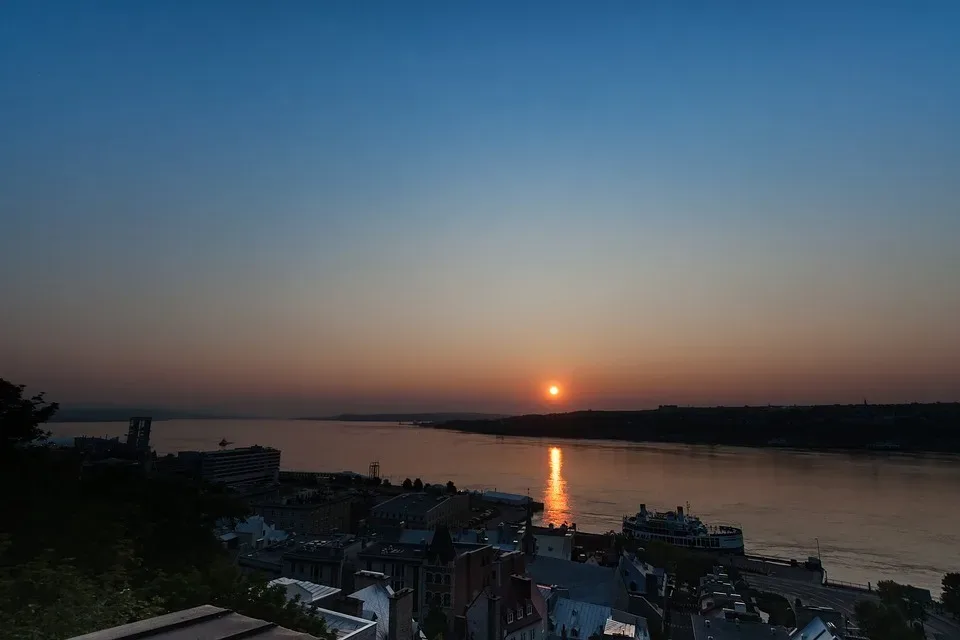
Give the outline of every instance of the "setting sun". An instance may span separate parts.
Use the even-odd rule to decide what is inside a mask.
[[[554,385],[553,385],[551,386],[550,386],[548,391],[551,396],[558,396],[560,391],[558,386]]]

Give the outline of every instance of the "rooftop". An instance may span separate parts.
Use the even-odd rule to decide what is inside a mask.
[[[608,606],[598,605],[566,598],[558,598],[550,616],[553,629],[552,634],[562,636],[565,629],[567,638],[585,640],[596,635],[628,635],[628,637],[645,640],[649,639],[649,632],[644,618],[613,609]]]
[[[376,622],[321,608],[313,609],[318,615],[324,619],[328,630],[333,632],[336,636],[338,640],[344,640],[377,624]]]
[[[793,638],[798,640],[801,638],[804,640],[837,640],[839,636],[837,635],[835,627],[826,623],[818,617],[812,620],[802,629],[796,630],[793,634]]]
[[[544,556],[536,556],[527,565],[527,572],[536,584],[562,587],[568,589],[570,599],[600,605],[609,606],[613,604],[616,575],[617,569]]]
[[[298,580],[286,577],[282,577],[270,581],[268,584],[271,586],[277,585],[285,587],[295,585],[305,590],[310,596],[307,602],[311,602],[332,596],[340,592],[341,589],[302,580]]]
[[[253,638],[257,640],[317,640],[316,636],[293,631],[262,620],[246,617],[230,610],[208,605],[198,607],[168,614],[75,637],[73,640],[133,640],[146,637],[156,640],[178,640],[198,638],[205,640],[225,640],[229,638]]]
[[[369,545],[358,554],[362,557],[385,557],[402,560],[412,560],[421,561],[424,556],[424,545],[418,544],[407,544],[380,542]]]
[[[707,640],[711,638],[715,640],[791,640],[790,632],[784,627],[774,626],[765,623],[751,622],[739,623],[733,620],[707,618],[691,613],[694,640]]]
[[[373,508],[373,512],[384,511],[401,514],[408,516],[423,516],[450,498],[446,495],[437,496],[421,492],[419,493],[406,493],[400,494],[393,498],[377,505]]]
[[[389,630],[389,611],[390,597],[394,592],[389,586],[374,584],[353,593],[350,597],[357,598],[363,602],[363,617],[377,623],[377,640],[386,640]]]

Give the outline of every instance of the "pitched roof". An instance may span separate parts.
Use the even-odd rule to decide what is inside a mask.
[[[314,636],[290,630],[262,620],[246,617],[229,610],[208,605],[198,607],[168,614],[75,637],[73,640],[131,640],[148,636],[154,640],[158,640],[191,637],[207,640],[219,640],[238,637],[251,638],[258,640],[319,640]]]
[[[303,580],[298,580],[286,577],[282,577],[270,581],[267,585],[278,585],[286,587],[290,585],[296,585],[304,589],[311,595],[307,602],[311,602],[334,595],[342,590],[341,589],[315,583]]]
[[[436,528],[428,549],[427,557],[432,561],[436,559],[445,564],[451,562],[458,556],[449,530],[447,526],[443,524],[439,524]]]
[[[614,586],[616,578],[616,569],[544,556],[536,556],[534,560],[527,563],[527,572],[538,585],[558,586],[568,589],[570,599],[601,605],[610,606],[614,603]]]
[[[389,606],[390,596],[394,593],[391,587],[380,584],[373,584],[351,594],[350,597],[356,598],[363,601],[363,617],[377,622],[377,640],[383,640],[387,637],[389,630]]]

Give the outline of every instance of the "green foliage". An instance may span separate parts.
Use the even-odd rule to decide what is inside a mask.
[[[219,519],[245,517],[247,509],[221,490],[180,479],[146,477],[139,469],[85,468],[77,452],[41,447],[7,447],[0,449],[0,486],[16,487],[5,501],[5,513],[18,515],[0,519],[0,634],[5,638],[57,640],[203,604],[213,604],[321,637],[330,637],[322,620],[297,603],[289,603],[281,587],[268,588],[265,580],[242,575],[214,536],[214,525]],[[0,380],[0,417],[3,421],[5,442],[28,442],[44,432],[37,426],[54,412],[55,405],[42,405],[42,395],[24,402],[20,388]]]
[[[14,384],[0,377],[0,447],[4,448],[31,443],[49,436],[49,432],[38,427],[53,416],[59,408],[59,404],[45,402],[43,392],[29,398],[24,396],[25,386]]]
[[[882,602],[878,603],[873,601],[859,601],[854,608],[858,624],[863,634],[872,640],[922,640],[924,636],[921,624],[918,631],[904,616],[900,608]]]
[[[941,599],[944,610],[956,617],[960,617],[960,573],[946,573],[942,580],[942,594]]]
[[[441,639],[446,635],[448,628],[448,621],[445,614],[438,607],[431,607],[424,619],[423,628],[423,632],[429,640],[434,640]]]
[[[755,592],[756,602],[756,607],[769,615],[769,620],[770,624],[792,628],[796,627],[796,618],[795,613],[788,600],[784,597],[777,594],[765,592]]]

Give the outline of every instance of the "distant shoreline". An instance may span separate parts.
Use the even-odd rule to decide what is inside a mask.
[[[732,446],[768,449],[876,453],[927,453],[960,454],[960,408],[960,403],[899,405],[831,405],[804,407],[748,407],[684,408],[672,406],[646,411],[587,411],[543,415],[537,414],[492,420],[454,420],[425,426],[434,428],[497,436],[535,437],[673,444]]]

